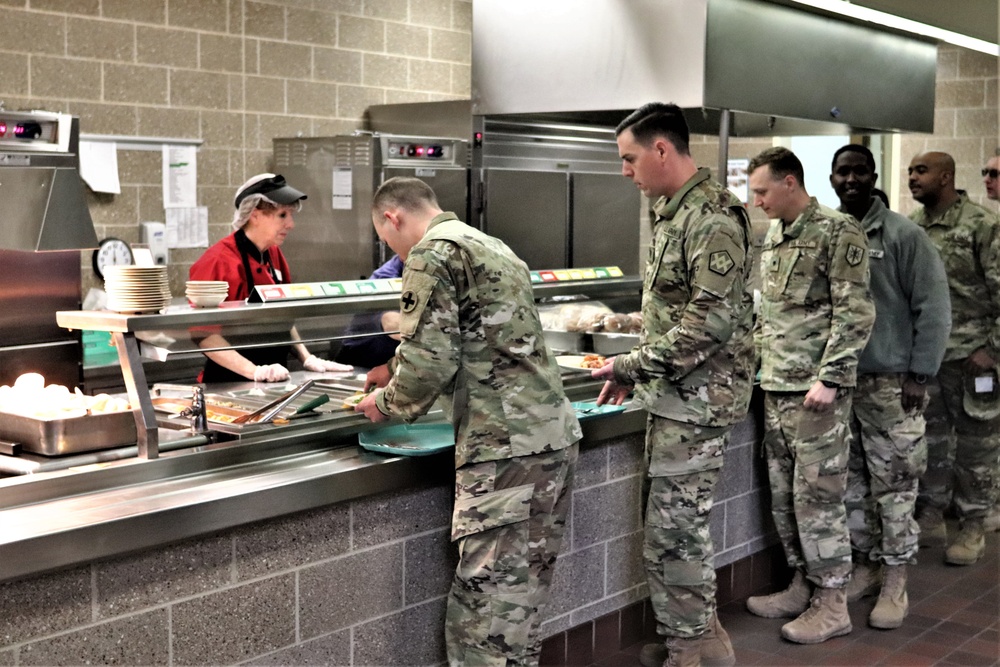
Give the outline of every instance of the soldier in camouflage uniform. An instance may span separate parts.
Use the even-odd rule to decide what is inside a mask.
[[[773,595],[749,597],[747,607],[754,614],[766,617],[798,617],[781,627],[784,638],[800,643],[817,643],[852,631],[845,591],[851,572],[851,554],[844,502],[847,472],[849,418],[858,357],[869,336],[876,315],[868,288],[868,255],[865,234],[855,219],[821,205],[805,191],[802,164],[790,150],[777,147],[763,151],[749,163],[749,183],[756,205],[774,219],[764,243],[762,258],[762,296],[754,334],[761,365],[761,386],[765,391],[765,446],[772,499],[772,513],[794,578],[788,590]]]
[[[879,599],[869,618],[869,625],[882,629],[899,627],[908,612],[906,565],[914,563],[918,547],[918,530],[914,515],[918,481],[926,465],[925,421],[923,415],[928,380],[936,375],[944,354],[950,328],[950,306],[947,279],[940,257],[924,231],[910,220],[889,210],[872,192],[878,177],[873,154],[864,146],[848,144],[834,154],[830,182],[841,202],[840,210],[861,221],[868,238],[871,289],[876,307],[876,320],[868,342],[859,359],[857,384],[852,400],[851,441],[846,507],[855,567],[847,591],[848,603],[877,592]]]
[[[948,347],[925,415],[927,422],[928,468],[921,481],[918,508],[922,545],[944,545],[948,539],[942,513],[953,500],[962,522],[961,532],[947,549],[944,560],[961,566],[977,562],[985,550],[983,521],[998,499],[995,479],[1000,448],[1000,391],[997,386],[997,361],[1000,357],[1000,227],[996,215],[970,201],[965,192],[954,189],[955,161],[946,153],[930,152],[914,156],[909,167],[909,186],[914,199],[924,205],[910,217],[927,232],[940,253],[948,277],[952,314],[952,326]]]
[[[598,401],[620,403],[634,385],[635,401],[649,412],[645,452],[648,474],[643,557],[658,631],[666,642],[646,647],[640,657],[643,665],[658,667],[669,659],[671,665],[734,665],[735,655],[715,612],[716,583],[708,518],[732,425],[745,418],[752,389],[752,293],[747,289],[753,261],[749,219],[741,203],[703,169],[698,170],[688,150],[688,127],[677,106],[652,103],[638,109],[620,124],[616,133],[625,176],[631,178],[648,197],[655,198],[653,237],[646,267],[642,301],[643,327],[638,346],[592,373],[595,378],[607,380]]]
[[[581,433],[575,414],[564,393],[558,369],[545,346],[527,267],[505,244],[460,222],[454,214],[442,212],[430,187],[416,178],[393,178],[385,182],[374,195],[373,218],[377,234],[405,261],[401,299],[400,343],[393,361],[388,384],[355,407],[375,422],[397,417],[409,422],[425,413],[440,396],[456,431],[456,487],[451,539],[457,540],[460,558],[448,601],[445,634],[449,663],[454,667],[538,666],[540,651],[540,608],[546,600],[565,526],[572,472]]]
[[[1000,148],[997,148],[982,170],[982,176],[988,199],[995,201],[1000,201]],[[984,521],[984,529],[991,532],[1000,531],[1000,488],[998,488],[998,501],[988,513]],[[995,483],[1000,487],[1000,469]],[[1000,460],[997,465],[1000,466]]]

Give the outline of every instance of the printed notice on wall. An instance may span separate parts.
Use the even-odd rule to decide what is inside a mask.
[[[749,159],[730,159],[727,163],[727,188],[744,203],[748,202],[748,173]]]
[[[208,207],[202,206],[185,208],[174,207],[165,209],[166,239],[169,248],[183,248],[208,247]]]
[[[350,167],[338,167],[333,170],[332,181],[332,208],[335,210],[350,210],[352,207],[352,171]]]
[[[93,192],[120,194],[121,190],[119,179],[116,142],[94,142],[80,140],[79,145],[79,159],[81,176]]]
[[[191,208],[196,207],[197,201],[197,155],[195,146],[164,145],[162,151],[163,200],[165,209],[176,208]]]

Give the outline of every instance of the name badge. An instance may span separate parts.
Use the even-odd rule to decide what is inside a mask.
[[[868,253],[870,258],[880,259],[884,258],[884,251],[882,250],[869,249]]]

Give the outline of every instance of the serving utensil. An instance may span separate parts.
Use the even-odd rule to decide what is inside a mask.
[[[300,395],[312,387],[315,382],[314,380],[309,380],[293,390],[266,404],[254,412],[236,418],[233,423],[237,424],[252,423],[266,423],[272,420],[283,409]]]

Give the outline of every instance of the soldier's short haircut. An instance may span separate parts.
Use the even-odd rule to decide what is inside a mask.
[[[748,174],[752,174],[757,169],[765,165],[769,166],[774,179],[779,180],[790,174],[794,176],[801,187],[804,187],[804,170],[801,162],[793,152],[786,148],[778,146],[766,149],[749,161]]]
[[[658,137],[662,137],[671,143],[680,155],[689,155],[689,143],[690,135],[688,126],[681,110],[677,105],[657,102],[650,102],[637,109],[626,117],[616,128],[615,133],[616,138],[627,129],[630,129],[637,142],[644,146],[649,146]]]
[[[430,206],[439,208],[438,200],[432,188],[421,179],[410,177],[394,177],[387,180],[378,188],[373,197],[372,210],[378,213],[389,208],[400,208],[410,211],[418,211]]]
[[[835,170],[837,160],[842,153],[850,152],[859,154],[865,157],[866,163],[873,173],[877,171],[875,159],[871,151],[865,146],[858,144],[849,144],[840,148],[834,153],[831,165],[831,171]]]

